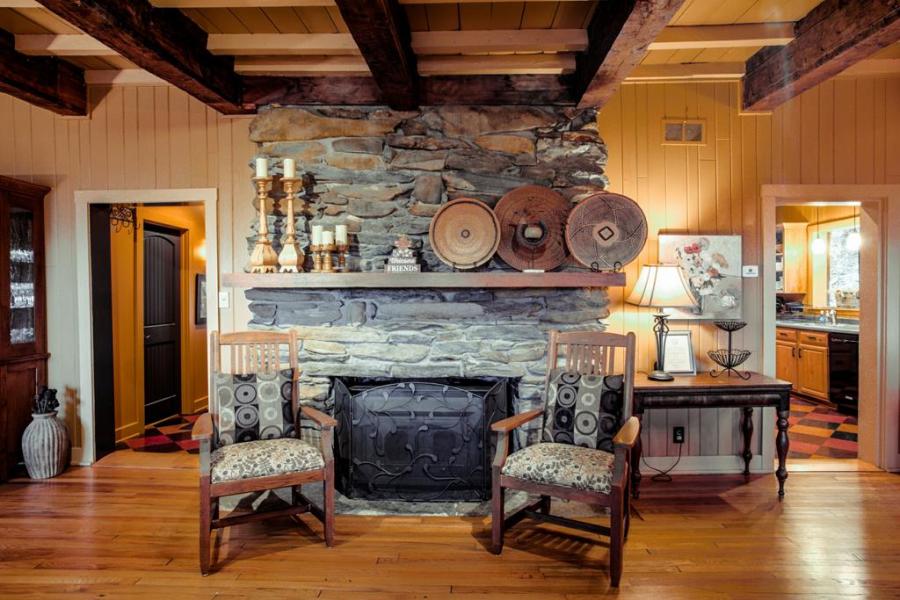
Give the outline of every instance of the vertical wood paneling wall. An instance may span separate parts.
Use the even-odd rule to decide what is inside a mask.
[[[778,108],[771,115],[741,115],[738,83],[686,83],[625,85],[599,116],[600,133],[608,144],[609,162],[607,170],[612,190],[634,197],[646,211],[651,236],[639,260],[627,267],[628,281],[634,282],[641,264],[657,261],[658,233],[742,234],[744,264],[759,264],[762,254],[759,189],[762,184],[900,183],[900,77],[885,78],[839,78],[812,89]],[[679,449],[671,443],[671,427],[686,427],[686,455],[732,454],[738,451],[737,410],[686,410],[652,411],[645,417],[644,446],[648,456],[675,456]],[[612,330],[638,333],[638,368],[649,368],[655,355],[650,312],[622,303],[626,290],[613,290]],[[763,308],[774,311],[774,298],[762,298],[759,279],[745,279],[743,307],[747,327],[736,335],[736,343],[754,352],[748,368],[756,368],[762,341],[761,322]],[[662,146],[662,119],[667,118],[700,118],[707,126],[706,146]],[[705,352],[725,342],[726,337],[711,324],[695,321],[672,323],[673,328],[691,329],[700,369],[712,367]],[[756,415],[757,451],[761,438],[760,418]]]
[[[600,115],[600,130],[608,145],[611,188],[636,198],[649,216],[651,238],[640,259],[627,268],[629,281],[634,282],[640,263],[656,261],[658,231],[743,234],[744,264],[758,264],[761,256],[759,186],[766,183],[900,183],[900,86],[900,78],[837,79],[804,93],[767,116],[739,115],[739,90],[735,83],[642,84],[624,86]],[[91,119],[61,118],[0,93],[0,173],[51,186],[53,190],[47,203],[50,383],[61,390],[78,387],[76,332],[73,190],[90,189],[217,187],[220,272],[243,269],[247,262],[246,239],[254,212],[248,165],[255,148],[248,138],[249,117],[223,117],[178,90],[166,87],[93,88]],[[648,414],[645,444],[647,456],[677,455],[677,448],[669,443],[671,426],[685,425],[687,433],[686,455],[732,455],[738,446],[737,416],[730,411],[671,411]],[[609,321],[614,331],[634,330],[639,336],[639,368],[648,368],[653,355],[649,313],[621,303],[626,290],[612,290],[613,312]],[[662,146],[661,119],[669,117],[701,118],[706,120],[708,144],[698,147]],[[750,324],[738,337],[738,343],[758,354],[761,342],[760,326],[764,300],[757,280],[744,280],[744,317]],[[250,316],[241,294],[220,315],[223,330],[243,329]],[[694,333],[695,350],[701,355],[724,340],[710,324],[685,323]],[[709,360],[701,359],[699,367],[709,368]],[[65,407],[71,424],[73,407]],[[771,309],[775,299],[764,299]]]
[[[0,93],[0,173],[52,187],[46,204],[49,348],[50,354],[49,383],[60,390],[60,398],[72,387],[77,404],[78,368],[75,286],[74,189],[155,189],[211,187],[218,189],[219,233],[219,267],[224,273],[245,267],[247,226],[253,214],[253,194],[248,163],[255,150],[248,138],[249,117],[224,117],[175,88],[149,87],[91,88],[91,118],[63,118]],[[219,311],[222,328],[242,327],[250,318],[242,297],[232,299],[231,308]],[[75,417],[77,406],[65,405],[66,418],[80,445],[80,428]]]

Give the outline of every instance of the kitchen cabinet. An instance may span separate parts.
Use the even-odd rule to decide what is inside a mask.
[[[829,372],[828,333],[778,327],[776,331],[776,374],[778,378],[793,382],[793,391],[818,399],[829,400]]]
[[[808,289],[807,276],[807,223],[782,223],[777,226],[776,249],[776,291],[793,294],[806,294]]]

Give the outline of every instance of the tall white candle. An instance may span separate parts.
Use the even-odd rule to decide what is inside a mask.
[[[283,162],[283,177],[288,178],[295,178],[296,175],[295,160],[290,158],[286,158]]]
[[[311,234],[312,238],[311,243],[314,245],[319,245],[322,243],[322,239],[323,227],[320,225],[313,225],[311,230]]]
[[[261,157],[256,159],[255,165],[256,177],[259,178],[264,178],[268,177],[268,159]]]
[[[348,230],[346,225],[336,225],[335,230],[335,239],[337,244],[344,245],[348,243]]]
[[[322,233],[322,244],[327,246],[334,244],[334,232],[330,230],[324,230]]]

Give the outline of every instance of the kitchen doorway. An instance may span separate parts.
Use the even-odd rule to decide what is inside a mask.
[[[859,467],[858,450],[860,259],[861,236],[859,222],[860,202],[845,202],[801,204],[781,204],[775,207],[775,376],[793,383],[789,432],[791,445],[789,457],[795,467],[817,470],[853,470]]]
[[[900,223],[900,186],[874,185],[767,185],[762,188],[763,274],[763,359],[765,372],[794,378],[802,396],[830,398],[830,332],[802,328],[801,315],[812,321],[815,328],[828,324],[833,329],[852,329],[852,312],[841,306],[828,304],[829,293],[834,302],[858,303],[858,359],[848,358],[844,352],[835,349],[834,359],[856,364],[859,372],[856,400],[858,459],[846,464],[823,460],[824,470],[869,468],[874,467],[894,470],[900,468],[898,433],[900,429],[900,397],[896,365],[900,351],[900,322],[894,309],[900,289],[895,280],[900,272],[900,251],[889,243],[889,235]],[[804,271],[785,259],[791,250],[785,245],[777,252],[778,231],[776,225],[778,208],[794,206],[819,211],[819,218],[806,225],[806,240],[807,278],[816,269],[825,269],[826,278],[808,279],[805,288],[791,288],[789,269]],[[834,263],[846,262],[856,241],[846,241],[855,226],[860,234],[858,292],[838,288],[839,274],[832,274],[833,285],[829,289],[828,268],[829,243],[833,243]],[[833,237],[826,234],[822,212],[827,209],[849,211],[851,226],[847,232],[836,224]],[[849,423],[833,402],[836,415],[819,419],[832,432]],[[788,358],[793,346],[798,374],[794,375],[791,366],[778,368],[779,358]],[[786,329],[795,331],[780,332],[787,312],[800,312]],[[803,450],[803,437],[791,435],[792,450]],[[795,472],[812,461],[793,460]],[[793,419],[799,424],[806,416],[799,409]],[[812,405],[814,409],[826,404],[820,401]],[[845,445],[831,441],[829,448]],[[850,433],[852,426],[844,426],[844,433]],[[781,305],[782,315],[777,314],[776,305]],[[803,298],[789,296],[802,293]]]

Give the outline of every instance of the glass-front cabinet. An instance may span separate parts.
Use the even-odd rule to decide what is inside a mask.
[[[44,199],[50,188],[0,176],[0,430],[0,482],[8,477],[21,459],[20,452],[21,435],[30,420],[31,400],[41,385],[46,385],[47,372],[46,313],[44,231]]]

